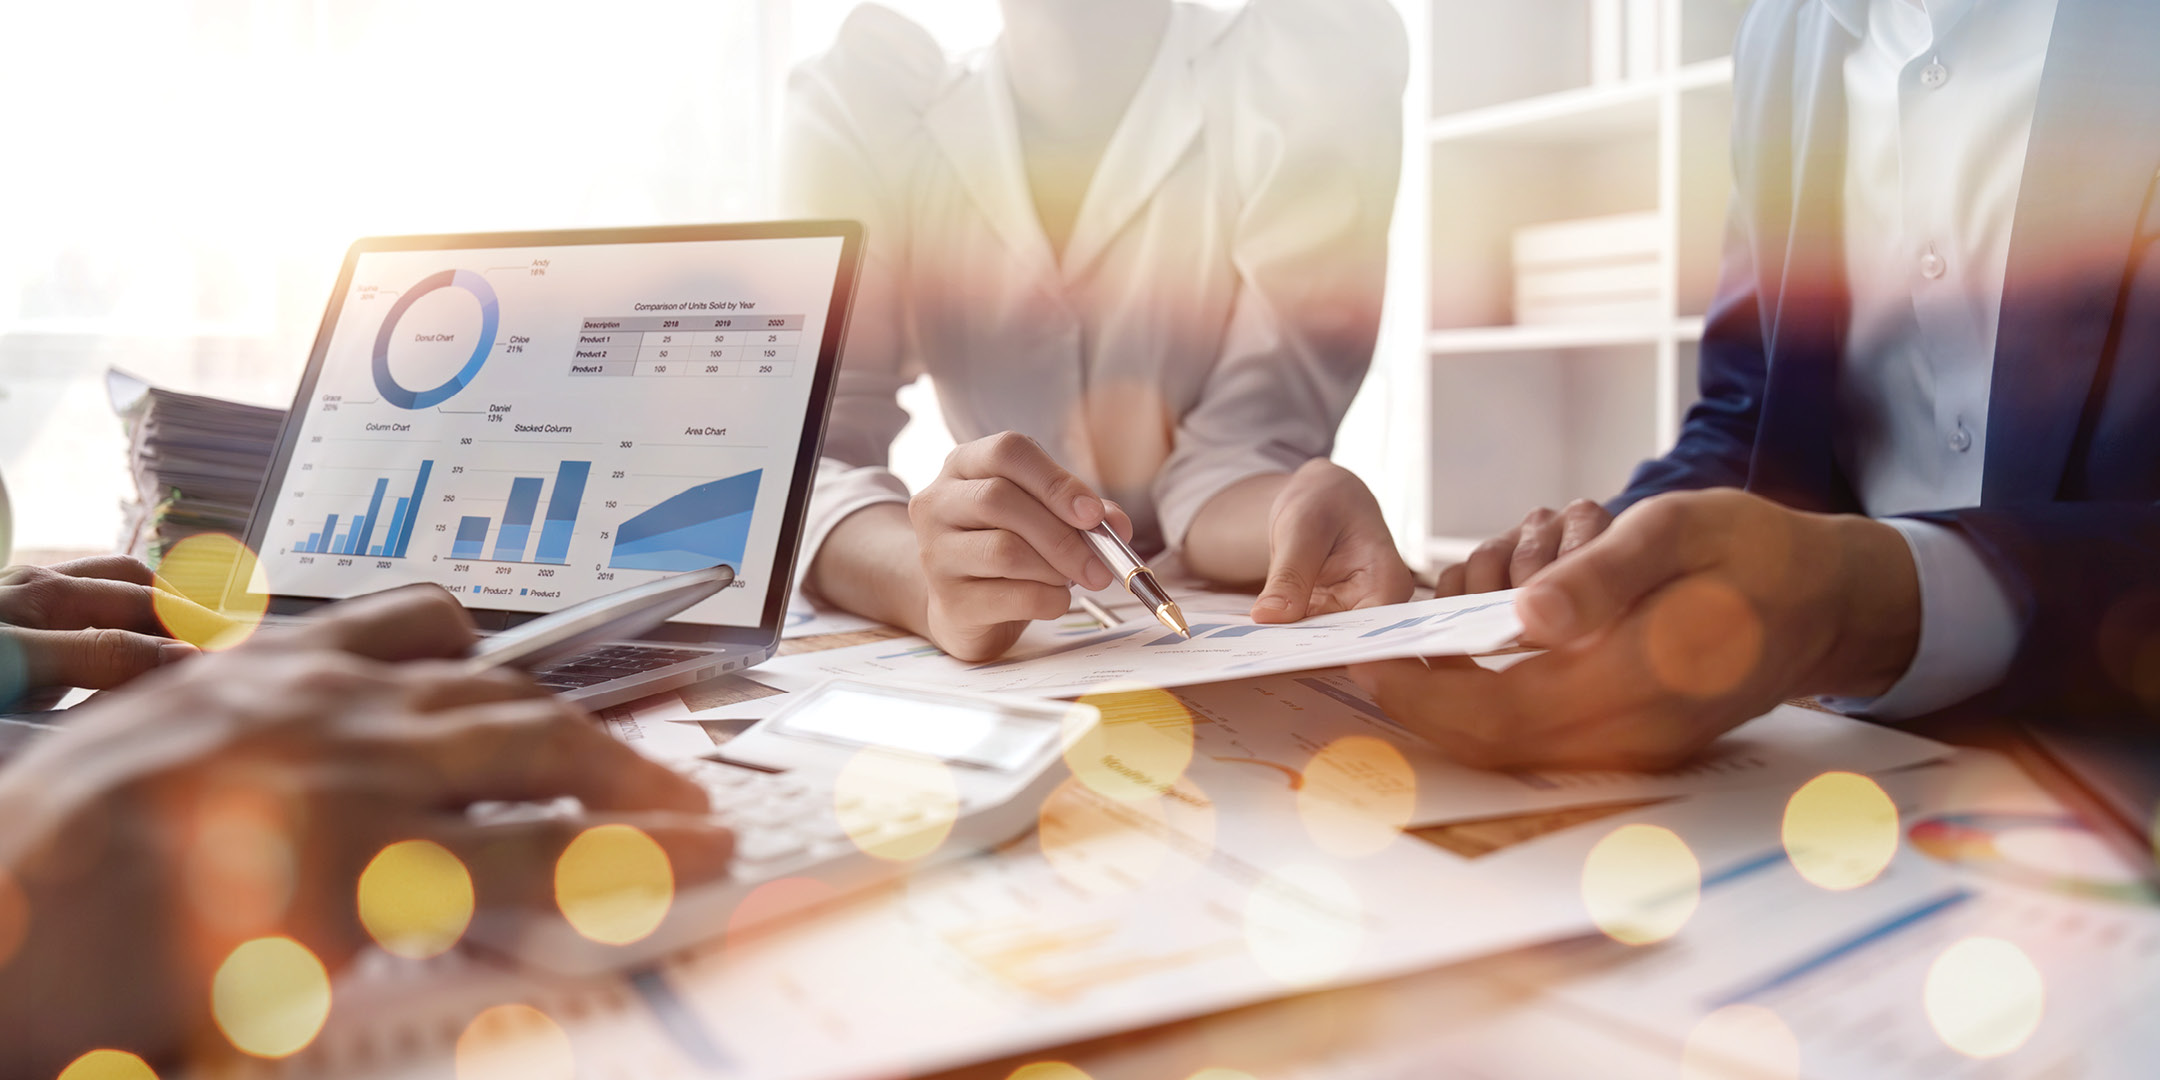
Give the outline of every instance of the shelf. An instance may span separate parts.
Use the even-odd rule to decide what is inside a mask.
[[[1665,89],[1692,90],[1730,83],[1733,63],[1729,57],[1689,65],[1663,75],[1605,85],[1588,86],[1455,113],[1433,119],[1427,126],[1428,139],[1435,144],[1468,142],[1540,144],[1596,142],[1654,133],[1658,123],[1658,100]]]
[[[1575,349],[1656,344],[1669,335],[1676,341],[1700,340],[1703,319],[1687,318],[1664,323],[1518,326],[1514,325],[1436,330],[1428,334],[1427,349],[1433,356]]]

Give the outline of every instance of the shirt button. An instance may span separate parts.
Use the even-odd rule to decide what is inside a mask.
[[[1930,89],[1938,88],[1945,84],[1949,75],[1947,68],[1938,61],[1933,61],[1921,70],[1920,76],[1923,86]]]
[[[1960,421],[1949,438],[1949,446],[1958,453],[1964,453],[1969,451],[1973,442],[1972,436]]]
[[[1922,256],[1919,262],[1920,271],[1924,277],[1930,280],[1940,279],[1946,272],[1947,264],[1944,258],[1931,249]]]

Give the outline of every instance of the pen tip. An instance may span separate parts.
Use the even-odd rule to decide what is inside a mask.
[[[1188,641],[1192,638],[1188,625],[1174,602],[1162,604],[1156,611],[1159,621]]]

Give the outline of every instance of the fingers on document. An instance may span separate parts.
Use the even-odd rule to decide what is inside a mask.
[[[1559,644],[1580,638],[1612,623],[1643,597],[1693,567],[1699,549],[1690,501],[1659,498],[1647,500],[1528,587],[1517,603],[1527,638],[1547,644]]]
[[[1266,582],[1251,611],[1251,616],[1256,622],[1271,623],[1292,622],[1304,618],[1309,613],[1322,570],[1337,537],[1334,523],[1307,515],[1287,514],[1277,519],[1271,540],[1270,568]]]

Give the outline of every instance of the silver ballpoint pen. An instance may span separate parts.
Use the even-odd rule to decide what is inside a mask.
[[[1097,554],[1138,600],[1152,611],[1160,623],[1188,639],[1192,636],[1181,611],[1140,558],[1105,522],[1091,529],[1082,530],[1082,534]]]

